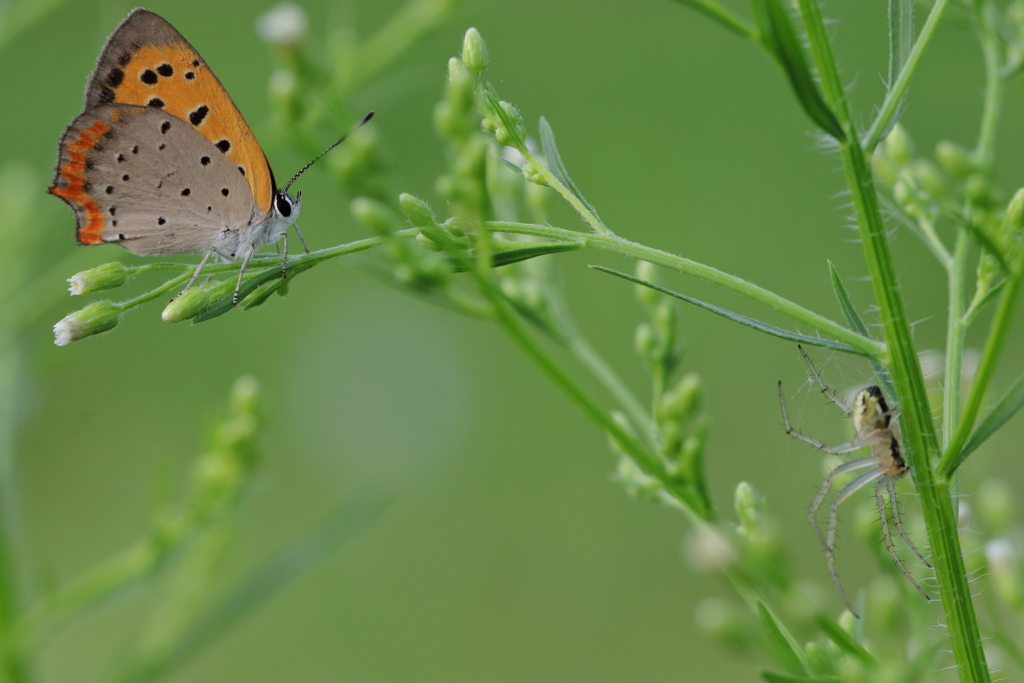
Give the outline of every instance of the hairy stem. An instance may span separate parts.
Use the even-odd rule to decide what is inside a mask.
[[[902,408],[901,425],[908,445],[907,454],[919,496],[933,554],[933,562],[954,656],[961,682],[986,683],[990,678],[964,564],[947,479],[936,480],[931,463],[940,452],[922,372],[910,328],[869,163],[855,130],[817,0],[799,0],[799,7],[827,101],[847,131],[846,141],[840,145],[840,152],[858,223],[863,250],[870,275],[891,360],[890,368]]]

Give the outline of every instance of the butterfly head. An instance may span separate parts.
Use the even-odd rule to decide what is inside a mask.
[[[293,224],[297,219],[301,206],[301,191],[298,192],[295,198],[291,197],[286,190],[278,190],[275,196],[274,203],[274,210],[277,217],[281,220],[288,224]]]

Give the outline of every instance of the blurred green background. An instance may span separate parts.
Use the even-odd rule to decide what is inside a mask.
[[[630,498],[609,477],[614,464],[603,436],[497,330],[396,292],[348,259],[320,266],[293,284],[289,298],[197,326],[166,326],[155,304],[132,314],[112,335],[55,348],[49,325],[83,303],[63,298],[24,339],[18,392],[17,473],[26,555],[38,591],[84,571],[147,532],[160,471],[184,473],[201,447],[204,422],[223,404],[233,379],[247,372],[260,379],[269,409],[261,450],[265,465],[229,558],[229,574],[242,573],[358,491],[390,496],[390,507],[336,556],[258,610],[175,675],[174,681],[603,681],[754,680],[758,662],[737,658],[694,626],[694,607],[708,595],[732,596],[725,582],[690,569],[681,550],[687,527],[681,516]],[[446,70],[467,26],[479,27],[491,53],[490,79],[534,129],[540,114],[549,118],[573,179],[618,234],[734,272],[834,318],[838,317],[824,259],[832,258],[863,311],[871,304],[861,253],[850,225],[839,160],[821,150],[779,69],[755,48],[670,0],[565,2],[464,0],[388,74],[404,87],[358,93],[355,106],[373,110],[399,190],[429,196],[445,161],[431,122]],[[803,514],[822,475],[819,455],[784,436],[774,382],[785,380],[803,431],[837,442],[847,427],[803,382],[804,371],[794,345],[757,335],[692,308],[680,312],[687,367],[705,377],[713,422],[708,467],[716,503],[728,512],[737,481],[752,481],[784,525],[802,577],[815,580],[838,609],[820,548]],[[77,260],[45,286],[57,292],[77,269],[130,256],[115,246],[81,249],[74,244],[72,214],[55,198],[45,196],[61,130],[81,109],[81,92],[105,38],[133,6],[131,2],[72,0],[17,36],[0,55],[0,164],[16,163],[33,176],[32,196],[30,268],[41,272],[71,253]],[[175,0],[148,4],[174,24],[207,59],[259,136],[268,118],[267,83],[274,61],[253,26],[272,3]],[[924,151],[945,138],[973,146],[981,100],[981,58],[969,30],[953,17],[940,28],[914,83],[904,123]],[[585,267],[597,261],[627,271],[633,264],[581,252],[560,257],[578,324],[642,397],[647,394],[644,369],[632,350],[632,332],[642,317],[629,286]],[[835,0],[827,4],[840,62],[862,124],[883,96],[887,57],[885,1]],[[95,681],[131,638],[145,599],[134,593],[71,625],[46,650],[44,680]],[[920,350],[942,348],[946,283],[939,268],[912,234],[899,232],[893,246]],[[323,167],[304,175],[302,228],[313,249],[349,241],[362,235]],[[401,6],[399,0],[309,0],[311,38],[342,22],[366,36]],[[990,441],[963,474],[965,494],[984,475],[1021,480],[1020,419]],[[1008,190],[1024,184],[1021,89],[1012,83],[1000,139],[998,179]],[[838,564],[854,594],[876,574],[848,519]],[[867,381],[870,370],[860,360],[817,353],[825,379],[845,389]],[[697,281],[670,275],[670,287],[757,315],[747,302]],[[1016,340],[992,389],[999,395],[1024,368]],[[307,160],[267,143],[266,154],[282,179]],[[579,226],[569,209],[556,208],[554,225]],[[129,285],[141,292],[156,279]]]

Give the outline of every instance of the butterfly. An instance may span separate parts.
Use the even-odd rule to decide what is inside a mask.
[[[169,22],[151,11],[136,8],[108,38],[86,88],[84,110],[69,125],[59,141],[58,163],[50,192],[64,200],[75,212],[77,241],[84,246],[115,242],[136,255],[204,254],[185,290],[189,289],[213,254],[228,260],[243,259],[232,303],[237,304],[243,275],[251,257],[262,246],[283,239],[285,264],[287,260],[287,227],[294,227],[305,248],[305,241],[295,224],[301,208],[301,193],[290,197],[288,188],[319,156],[301,170],[280,190],[261,146],[218,78],[194,48]],[[373,111],[357,127],[368,121]]]

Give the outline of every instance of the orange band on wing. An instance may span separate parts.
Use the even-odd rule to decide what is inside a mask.
[[[96,145],[100,139],[110,131],[110,126],[102,120],[97,120],[90,126],[80,132],[78,139],[66,145],[69,161],[61,166],[58,173],[68,181],[67,187],[49,187],[51,193],[68,201],[78,203],[85,211],[86,221],[79,225],[76,236],[80,243],[88,245],[102,243],[101,233],[106,221],[96,202],[85,190],[86,153]]]

